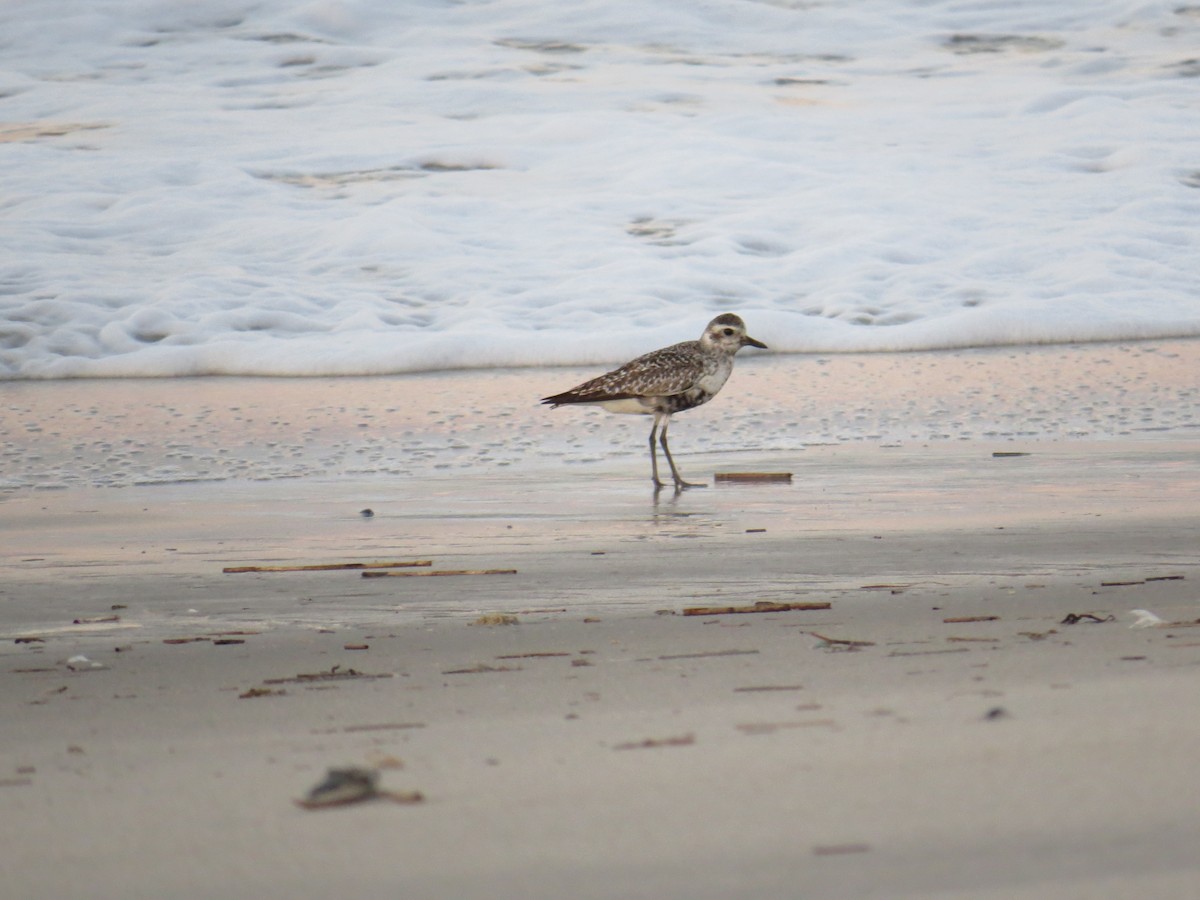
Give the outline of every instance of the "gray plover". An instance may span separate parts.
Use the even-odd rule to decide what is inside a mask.
[[[715,318],[708,324],[699,340],[683,342],[645,354],[616,369],[559,394],[544,398],[540,401],[553,407],[571,404],[596,404],[611,412],[652,415],[654,419],[649,438],[653,482],[658,487],[664,486],[659,477],[656,449],[656,437],[666,456],[676,489],[703,486],[683,481],[671,455],[667,438],[670,415],[705,404],[718,393],[732,372],[735,354],[746,345],[767,350],[767,345],[747,335],[744,323],[737,315],[726,313]]]

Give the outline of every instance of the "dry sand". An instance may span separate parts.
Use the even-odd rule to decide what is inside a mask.
[[[1192,897],[1200,880],[1200,815],[1194,771],[1200,740],[1200,518],[1195,411],[1200,344],[1177,343],[812,360],[760,358],[738,369],[722,397],[673,425],[676,456],[694,480],[719,471],[792,471],[792,483],[720,485],[676,495],[649,490],[643,423],[534,408],[530,398],[573,382],[577,372],[513,372],[309,382],[188,381],[5,385],[0,616],[0,852],[7,898],[241,897]],[[386,791],[421,791],[419,805],[381,799],[316,811],[294,805],[331,767],[375,767]],[[359,571],[223,574],[223,567],[430,559],[429,571],[515,569],[517,574],[364,578]],[[763,602],[829,602],[829,610],[685,617],[685,608]],[[516,617],[517,625],[472,624],[487,613]]]

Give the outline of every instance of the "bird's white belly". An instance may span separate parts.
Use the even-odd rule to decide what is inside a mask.
[[[637,398],[626,398],[626,399],[602,401],[598,405],[609,412],[631,414],[653,414],[653,407]]]

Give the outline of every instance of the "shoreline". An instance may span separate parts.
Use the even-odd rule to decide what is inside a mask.
[[[7,415],[0,420],[0,502],[23,491],[199,482],[231,483],[345,476],[433,477],[449,473],[537,472],[550,467],[627,462],[632,472],[645,452],[646,422],[639,416],[614,416],[599,410],[546,410],[537,399],[598,372],[595,368],[495,370],[365,378],[202,378],[6,382]],[[1182,374],[1200,370],[1200,340],[906,353],[788,356],[764,354],[741,359],[721,396],[673,422],[673,451],[684,461],[692,454],[798,450],[824,445],[1148,439],[1185,440],[1200,438],[1200,387]]]

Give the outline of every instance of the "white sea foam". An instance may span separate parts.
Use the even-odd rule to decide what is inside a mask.
[[[1200,335],[1200,197],[1199,8],[1170,0],[819,4],[725,0],[698,5],[669,2],[441,2],[230,0],[12,0],[0,9],[0,376],[14,378],[220,374],[363,374],[459,367],[601,363],[696,334],[714,311],[736,310],[773,350],[829,352]]]

